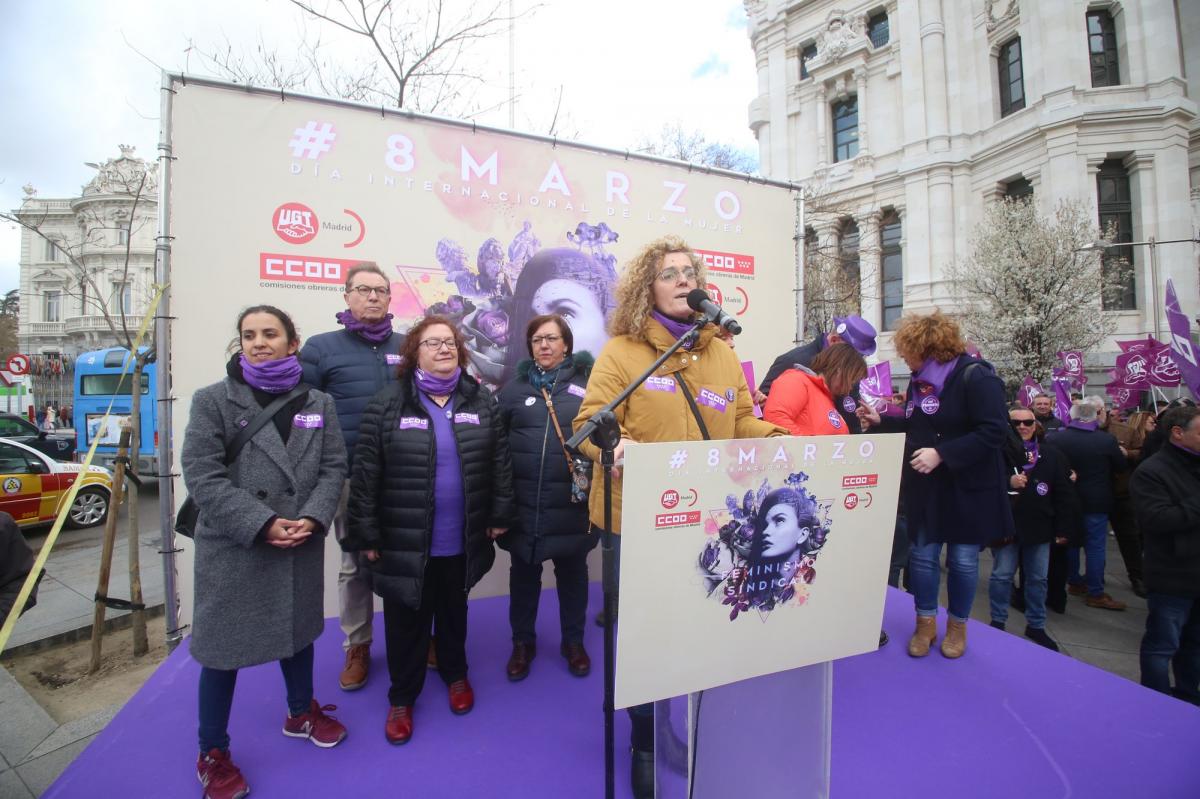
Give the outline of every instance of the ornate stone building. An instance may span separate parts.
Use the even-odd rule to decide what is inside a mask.
[[[1148,0],[745,0],[758,75],[758,95],[749,106],[749,122],[759,142],[763,174],[812,186],[820,205],[840,210],[816,218],[808,237],[826,249],[853,246],[860,260],[862,314],[882,331],[891,330],[904,310],[954,309],[945,269],[968,254],[970,236],[988,200],[1030,194],[1046,213],[1062,198],[1090,203],[1100,220],[1116,224],[1121,242],[1194,238],[1200,202],[1200,125],[1196,114],[1200,82],[1200,3]],[[1162,283],[1172,277],[1182,302],[1194,310],[1199,299],[1197,246],[1187,243],[1156,246],[1157,285],[1152,281],[1149,246],[1122,248],[1134,265],[1124,298],[1108,307],[1117,317],[1117,338],[1152,332],[1162,301]],[[881,338],[881,358],[892,355],[889,334]]]
[[[20,351],[36,356],[66,355],[68,364],[80,353],[125,343],[113,333],[111,322],[136,334],[152,292],[158,195],[157,166],[134,156],[134,147],[120,146],[120,157],[108,160],[102,165],[90,164],[98,174],[82,188],[79,198],[40,199],[32,186],[26,186],[23,206],[14,212],[23,222],[19,263],[21,307],[19,339]]]

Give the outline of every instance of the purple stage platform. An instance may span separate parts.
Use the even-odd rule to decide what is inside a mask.
[[[833,797],[1109,797],[1200,798],[1200,710],[1013,636],[971,621],[968,654],[954,663],[935,653],[920,661],[907,657],[903,647],[912,626],[912,598],[890,588],[884,622],[894,641],[882,650],[835,663],[831,786]],[[371,682],[361,691],[346,694],[335,685],[342,658],[337,620],[330,620],[317,648],[315,681],[318,700],[339,705],[335,713],[350,729],[345,743],[329,751],[280,734],[285,710],[282,677],[274,664],[241,671],[231,723],[232,752],[258,797],[598,797],[603,795],[601,634],[589,620],[586,644],[595,661],[590,677],[571,678],[558,652],[556,597],[544,592],[538,626],[541,647],[529,679],[509,684],[502,671],[510,649],[506,596],[471,602],[468,654],[478,704],[472,713],[456,718],[447,707],[445,686],[432,672],[416,708],[414,738],[406,746],[390,747],[383,737],[387,682],[379,616]],[[197,665],[183,646],[173,653],[94,741],[43,795],[47,797],[184,797],[201,795],[195,774]],[[628,720],[618,714],[617,796],[628,796]],[[736,768],[738,749],[749,741],[744,731],[730,731],[728,752],[716,754]],[[782,703],[778,734],[787,734],[786,703]],[[593,585],[591,608],[599,607],[599,589]]]

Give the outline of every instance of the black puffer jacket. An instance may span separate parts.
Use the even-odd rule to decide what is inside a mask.
[[[345,550],[379,549],[380,559],[372,564],[375,592],[383,598],[419,608],[432,533],[436,444],[431,419],[425,428],[398,429],[401,417],[429,418],[411,375],[375,395],[364,410],[355,456],[347,510],[349,533],[342,545]],[[467,420],[454,426],[461,464],[466,502],[465,554],[467,563],[466,586],[470,589],[492,567],[496,551],[486,533],[488,527],[511,527],[514,514],[511,464],[507,439],[493,395],[464,373],[454,395],[455,413],[478,418],[478,425]]]
[[[499,393],[500,415],[507,432],[512,455],[514,484],[517,506],[517,522],[514,529],[498,540],[500,546],[529,564],[585,552],[597,543],[595,537],[589,535],[588,503],[571,503],[571,480],[562,446],[552,422],[542,393],[531,385],[528,376],[534,364],[529,360],[519,363],[517,376]],[[561,366],[551,393],[555,413],[564,436],[572,436],[572,423],[578,412],[593,362],[590,354],[582,352],[573,355],[573,363]]]

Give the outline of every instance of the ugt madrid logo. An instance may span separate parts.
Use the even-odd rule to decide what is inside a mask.
[[[301,203],[290,202],[280,206],[275,210],[272,221],[274,231],[283,241],[293,244],[303,244],[309,242],[317,235],[319,224],[316,214],[312,209]]]

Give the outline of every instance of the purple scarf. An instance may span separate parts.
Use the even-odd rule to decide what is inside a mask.
[[[1039,447],[1036,438],[1023,443],[1026,453],[1026,458],[1027,462],[1021,468],[1027,472],[1032,470],[1037,464],[1039,457]]]
[[[442,396],[451,394],[457,386],[462,373],[461,367],[456,367],[455,371],[448,377],[444,378],[437,377],[419,368],[415,369],[413,373],[417,388],[428,395]]]
[[[249,386],[268,393],[279,394],[291,391],[299,383],[302,373],[302,368],[296,356],[290,355],[280,359],[266,361],[256,365],[251,363],[243,354],[239,354],[239,362],[243,377]]]
[[[933,358],[928,358],[913,376],[914,381],[930,386],[934,395],[939,397],[946,380],[956,367],[960,356],[942,364]]]
[[[656,309],[651,310],[651,316],[663,326],[674,338],[678,339],[690,330],[695,321],[680,321],[663,314]],[[684,342],[683,349],[691,349],[696,341]]]
[[[393,331],[392,322],[394,315],[388,312],[382,319],[373,323],[365,323],[354,317],[349,309],[336,313],[336,320],[349,331],[354,333],[372,344],[378,344],[386,341]]]
[[[1187,447],[1173,441],[1168,442],[1177,448],[1193,456],[1200,457],[1200,451],[1193,450]]]
[[[1095,420],[1087,422],[1076,420],[1070,420],[1065,427],[1094,432],[1098,430],[1099,426],[1099,422]]]

